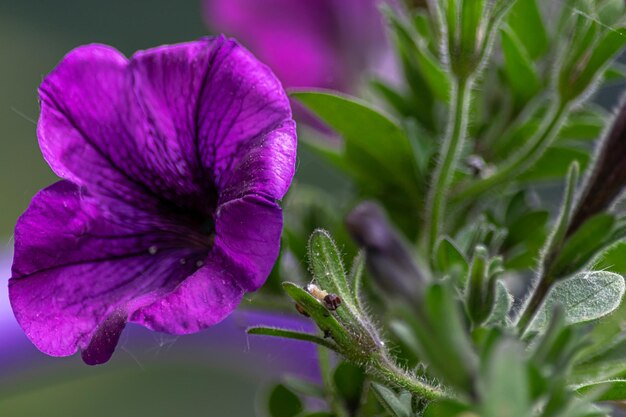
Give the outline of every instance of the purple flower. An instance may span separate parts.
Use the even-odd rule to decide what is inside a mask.
[[[14,314],[29,338],[41,351],[54,356],[72,355],[79,348],[86,363],[95,364],[109,360],[126,322],[138,323],[150,329],[173,334],[193,333],[220,322],[237,306],[245,292],[256,290],[263,284],[277,257],[283,217],[277,202],[287,190],[294,173],[296,146],[295,127],[286,95],[273,73],[234,41],[220,37],[139,52],[129,60],[112,47],[97,45],[82,46],[68,54],[40,86],[41,112],[38,128],[39,143],[47,163],[63,180],[41,191],[15,226],[15,251],[9,293]]]
[[[378,0],[204,0],[205,18],[212,29],[236,36],[272,68],[285,85],[291,87],[317,87],[349,90],[354,86],[360,71],[373,65],[380,66],[385,42],[381,15],[376,8]]]

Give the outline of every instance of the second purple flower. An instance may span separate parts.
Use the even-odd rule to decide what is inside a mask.
[[[218,37],[138,52],[130,60],[109,46],[89,44],[68,54],[40,86],[41,114],[38,126],[39,143],[45,158],[61,181],[41,191],[18,222],[15,232],[15,252],[9,291],[15,317],[33,343],[46,354],[65,357],[81,349],[84,361],[93,364],[108,361],[127,322],[134,322],[157,331],[178,334],[197,332],[224,319],[239,303],[244,293],[261,287],[278,256],[283,213],[277,203],[287,191],[295,170],[296,134],[287,97],[273,73],[234,41]]]

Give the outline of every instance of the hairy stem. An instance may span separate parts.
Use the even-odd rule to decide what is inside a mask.
[[[570,167],[567,175],[566,188],[563,199],[561,211],[553,231],[546,243],[540,263],[540,277],[537,286],[533,289],[529,299],[523,308],[518,323],[518,328],[521,335],[525,332],[549,291],[554,281],[552,277],[554,276],[552,269],[553,263],[561,248],[569,225],[571,220],[571,214],[575,191],[579,175],[579,165],[575,161]]]
[[[375,379],[378,379],[388,385],[403,389],[424,400],[431,401],[442,399],[447,397],[442,390],[416,378],[408,374],[404,371],[400,369],[387,358],[374,361],[371,366],[372,371],[370,372]]]
[[[455,80],[452,93],[452,108],[449,116],[446,136],[440,150],[438,166],[434,174],[428,200],[428,211],[430,218],[429,223],[428,244],[429,254],[433,250],[441,231],[442,224],[445,213],[447,201],[447,193],[457,166],[459,155],[466,137],[472,86],[472,78]]]
[[[544,277],[538,282],[538,285],[533,290],[531,295],[522,312],[518,321],[517,326],[520,335],[524,334],[538,310],[542,304],[552,285],[552,280]]]

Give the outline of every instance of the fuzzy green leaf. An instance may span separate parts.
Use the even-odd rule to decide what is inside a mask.
[[[622,401],[626,400],[626,380],[612,380],[610,381],[598,382],[580,387],[577,389],[578,393],[585,395],[591,395],[594,401]]]
[[[316,229],[310,237],[308,248],[308,257],[312,274],[319,287],[329,293],[338,295],[342,300],[341,305],[337,308],[336,313],[344,323],[353,323],[358,321],[359,311],[356,301],[356,296],[352,292],[347,281],[346,275],[340,253],[329,233],[321,229]]]
[[[350,335],[331,313],[315,298],[306,291],[295,284],[288,282],[284,282],[283,287],[287,294],[306,312],[322,331],[327,332],[339,346],[351,346],[353,341]]]
[[[608,315],[619,306],[625,291],[625,284],[622,276],[614,273],[602,271],[595,271],[581,273],[571,278],[556,283],[550,291],[539,311],[529,326],[529,331],[541,331],[549,324],[555,307],[560,304],[564,310],[566,322],[570,324],[592,321]]]

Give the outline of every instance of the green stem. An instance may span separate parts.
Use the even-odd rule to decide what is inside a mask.
[[[579,167],[576,161],[570,167],[567,176],[567,180],[563,203],[560,214],[553,232],[547,241],[540,264],[541,275],[537,287],[533,289],[532,294],[523,309],[517,325],[521,335],[525,332],[549,291],[553,283],[553,273],[552,268],[554,260],[561,249],[566,232],[571,219],[571,214],[573,201],[579,174]]]
[[[440,162],[435,172],[428,200],[428,212],[430,216],[428,240],[428,253],[432,253],[434,247],[441,232],[442,224],[445,213],[447,201],[447,193],[457,167],[459,155],[466,137],[472,86],[472,77],[465,79],[456,79],[452,93],[452,108],[449,116],[446,136],[439,153]]]
[[[558,103],[554,107],[546,121],[535,138],[529,142],[527,146],[507,160],[498,171],[489,177],[476,181],[458,193],[452,198],[456,201],[460,201],[471,198],[475,198],[490,190],[494,187],[505,183],[522,174],[532,167],[539,159],[553,142],[561,126],[562,122],[567,116],[569,112],[569,106],[566,104]]]
[[[324,338],[314,335],[285,329],[265,327],[258,326],[256,327],[251,327],[246,330],[247,334],[284,338],[309,342],[325,347],[333,351],[338,351],[338,346],[334,343]]]
[[[378,379],[385,384],[403,389],[424,400],[431,401],[447,398],[444,392],[438,388],[432,386],[408,374],[404,371],[400,369],[387,358],[383,358],[381,361],[375,360],[372,364],[370,374],[374,379]]]
[[[523,335],[532,321],[532,320],[542,304],[552,285],[552,280],[545,275],[539,282],[533,291],[531,296],[525,306],[518,321],[517,326],[519,334]]]

